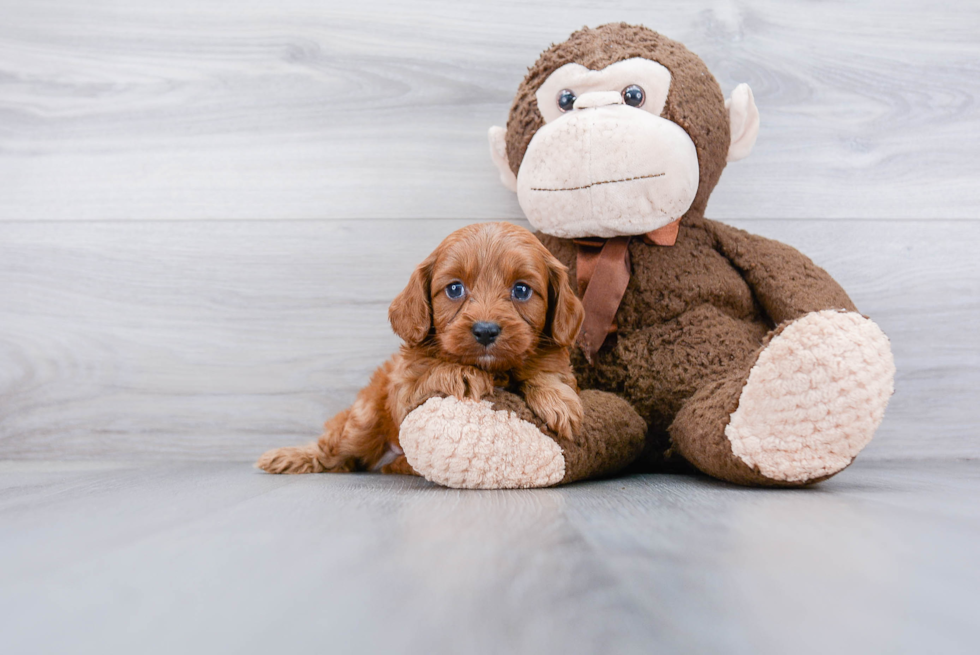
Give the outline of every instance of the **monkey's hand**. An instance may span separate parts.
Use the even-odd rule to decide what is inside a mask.
[[[523,391],[527,405],[547,426],[561,438],[569,439],[580,429],[583,418],[583,407],[579,397],[572,387],[560,380],[559,376],[552,374],[536,376],[523,384]]]

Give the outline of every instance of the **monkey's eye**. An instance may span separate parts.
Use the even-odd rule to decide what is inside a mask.
[[[642,88],[637,85],[631,85],[623,89],[622,96],[625,104],[634,107],[638,107],[642,106],[645,100],[645,94]]]
[[[573,92],[569,89],[565,89],[560,91],[557,97],[557,105],[562,112],[568,112],[574,108],[574,104],[577,98]]]
[[[446,286],[445,290],[447,297],[453,300],[461,299],[465,293],[465,288],[462,282],[453,282]]]
[[[513,299],[521,302],[529,300],[532,294],[531,288],[526,284],[519,282],[514,284],[511,293]]]

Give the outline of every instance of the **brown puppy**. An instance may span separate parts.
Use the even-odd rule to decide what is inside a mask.
[[[389,319],[396,334],[406,342],[395,355],[375,372],[368,386],[359,393],[353,405],[327,422],[320,440],[305,446],[280,448],[263,454],[256,466],[272,473],[340,472],[366,470],[414,474],[401,451],[398,438],[399,426],[407,414],[432,396],[447,395],[480,400],[497,386],[521,393],[532,410],[560,437],[569,438],[579,428],[583,413],[569,359],[569,348],[575,341],[583,316],[582,306],[569,285],[566,269],[528,230],[508,223],[487,223],[467,226],[449,235],[413,273],[408,284],[389,307]]]

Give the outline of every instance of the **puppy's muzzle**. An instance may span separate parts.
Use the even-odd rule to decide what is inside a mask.
[[[489,346],[495,341],[501,332],[501,328],[499,324],[491,322],[480,321],[473,324],[471,330],[477,342],[484,346]]]

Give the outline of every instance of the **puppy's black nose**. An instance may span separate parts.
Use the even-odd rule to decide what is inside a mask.
[[[494,342],[499,335],[501,331],[499,324],[491,322],[485,322],[481,321],[473,324],[472,329],[472,333],[478,342],[483,345],[487,346]]]

